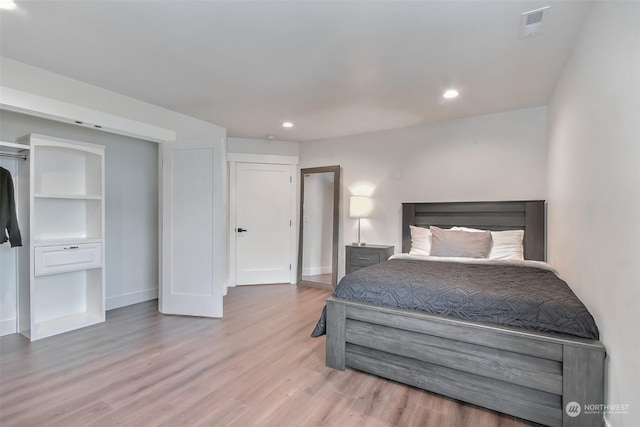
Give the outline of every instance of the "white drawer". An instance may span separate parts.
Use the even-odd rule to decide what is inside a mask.
[[[35,276],[67,272],[102,267],[102,243],[88,243],[86,244],[73,244],[57,246],[44,246],[35,248]]]

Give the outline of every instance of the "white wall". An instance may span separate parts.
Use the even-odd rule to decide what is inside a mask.
[[[640,321],[640,230],[637,226],[640,215],[640,25],[640,2],[596,2],[585,24],[554,91],[549,108],[550,137],[549,156],[548,257],[592,313],[601,332],[601,340],[607,348],[606,401],[610,404],[630,404],[630,413],[606,415],[611,425],[617,427],[637,426],[640,421]]]
[[[290,155],[297,156],[299,153],[299,143],[297,142],[273,140],[268,140],[245,138],[238,138],[230,137],[227,139],[228,151],[230,153],[244,153],[261,154],[284,155]]]
[[[12,112],[0,111],[0,139],[11,142],[24,135],[35,133],[96,144],[105,146],[105,191],[106,209],[105,216],[106,238],[106,305],[108,309],[157,298],[158,291],[158,144],[29,116]],[[27,223],[20,226],[27,227]]]
[[[300,168],[338,164],[342,166],[339,275],[344,275],[344,243],[355,241],[357,221],[348,217],[348,202],[350,194],[371,191],[375,207],[370,218],[362,220],[362,240],[372,244],[394,244],[396,253],[401,252],[401,202],[546,199],[547,111],[546,106],[429,124],[408,128],[300,144]]]
[[[0,56],[0,85],[11,88],[111,114],[165,128],[175,130],[177,134],[177,139],[195,139],[207,137],[216,138],[226,137],[226,129],[218,125],[200,120],[92,85],[4,57]]]

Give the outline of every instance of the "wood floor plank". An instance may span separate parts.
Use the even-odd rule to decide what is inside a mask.
[[[0,337],[0,423],[1,427],[26,426],[95,427],[124,426],[264,426],[268,427],[333,426],[403,426],[436,427],[491,426],[520,427],[533,425],[514,418],[352,370],[336,371],[325,366],[325,338],[313,339],[309,335],[330,292],[282,284],[231,288],[225,299],[224,319],[213,319],[163,315],[157,312],[157,302],[153,301],[109,311],[105,323],[31,343],[19,334]]]

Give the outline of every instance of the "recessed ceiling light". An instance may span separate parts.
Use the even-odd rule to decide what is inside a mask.
[[[447,99],[451,99],[456,98],[459,94],[460,93],[456,90],[454,89],[450,89],[446,91],[445,91],[443,95],[443,97]]]
[[[0,9],[11,10],[15,9],[17,7],[16,3],[12,0],[0,0]]]
[[[283,122],[282,125],[283,127],[287,128],[291,128],[295,125],[291,122]]]

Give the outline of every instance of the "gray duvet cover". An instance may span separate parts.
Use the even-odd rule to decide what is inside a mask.
[[[392,259],[355,272],[344,277],[340,282],[333,295],[338,298],[370,304],[412,310],[477,322],[484,322],[542,332],[564,334],[590,339],[599,339],[599,332],[591,314],[566,284],[551,271],[527,266],[471,264],[401,259]],[[325,309],[311,336],[317,337],[325,334]]]

